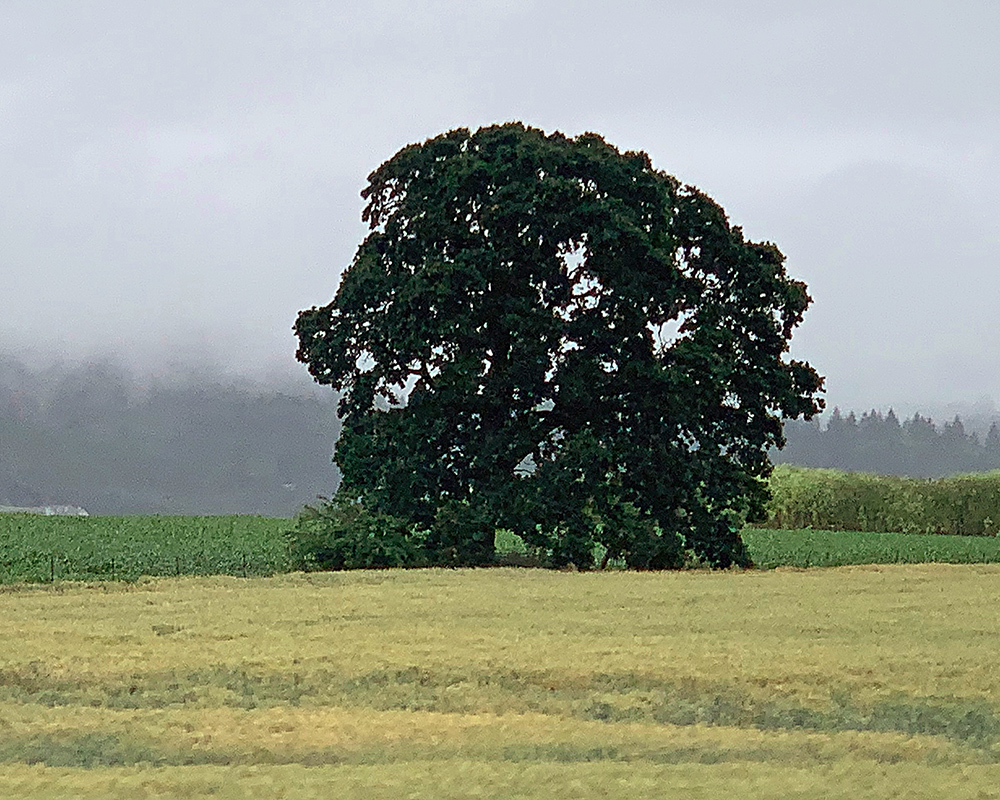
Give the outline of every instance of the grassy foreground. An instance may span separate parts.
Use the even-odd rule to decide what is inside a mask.
[[[921,565],[711,573],[557,573],[535,570],[408,571],[144,580],[134,583],[25,585],[0,590],[0,794],[5,798],[409,798],[716,798],[730,794],[744,798],[984,798],[1000,796],[1000,604],[1000,566]]]

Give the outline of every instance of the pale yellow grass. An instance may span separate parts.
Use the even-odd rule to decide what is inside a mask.
[[[141,585],[0,592],[0,637],[5,665],[39,663],[52,674],[110,681],[174,666],[190,669],[223,664],[303,673],[317,666],[354,676],[389,667],[546,670],[565,683],[598,672],[630,670],[678,680],[732,681],[774,692],[824,698],[828,686],[878,693],[889,687],[913,694],[1000,697],[1000,671],[994,667],[1000,645],[1000,566],[921,565],[865,567],[780,572],[647,574],[567,574],[533,570],[425,571],[299,575],[257,580],[229,578],[149,581]]]
[[[150,580],[136,585],[22,587],[0,592],[0,763],[0,797],[428,797],[721,797],[998,797],[1000,749],[993,714],[1000,711],[1000,567],[925,565],[743,573],[569,574],[522,570],[374,572],[283,576],[269,579]],[[941,730],[906,728],[926,708],[941,709]],[[884,721],[872,731],[851,730],[873,709]]]
[[[812,768],[790,767],[778,764],[672,765],[667,767],[648,764],[513,764],[455,761],[444,766],[436,761],[414,761],[403,764],[310,768],[296,765],[273,767],[122,768],[92,771],[13,766],[0,773],[0,792],[11,800],[77,800],[81,798],[109,800],[140,800],[211,797],[220,800],[342,800],[452,800],[489,797],[507,800],[590,800],[600,798],[623,798],[647,800],[722,800],[729,797],[745,800],[868,800],[991,800],[1000,797],[1000,768],[988,767],[951,771],[919,766],[848,762]]]
[[[638,760],[649,757],[678,763],[695,756],[716,762],[752,760],[803,766],[834,763],[846,759],[896,763],[967,765],[983,761],[980,753],[935,737],[853,731],[834,732],[768,731],[720,726],[593,722],[531,713],[500,716],[485,714],[458,715],[433,712],[274,708],[252,711],[229,709],[112,710],[84,708],[28,708],[0,705],[3,735],[11,738],[33,733],[102,732],[126,737],[139,735],[156,744],[159,752],[206,752],[258,754],[291,762],[309,762],[314,754],[332,747],[342,759],[361,753],[373,758],[385,754],[441,758],[463,756],[490,760],[499,752],[514,753],[518,758],[566,742],[579,752],[614,749],[620,758]]]

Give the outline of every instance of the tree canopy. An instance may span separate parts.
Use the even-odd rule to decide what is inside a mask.
[[[767,497],[768,448],[783,445],[781,417],[811,416],[820,409],[822,380],[808,364],[786,358],[790,338],[810,302],[804,283],[788,278],[777,246],[747,241],[710,197],[653,167],[645,152],[621,152],[593,133],[572,138],[511,123],[476,130],[458,129],[403,149],[369,176],[363,218],[370,227],[331,304],[302,311],[297,320],[298,354],[316,380],[339,390],[343,427],[335,458],[343,474],[342,491],[376,510],[426,525],[456,563],[485,563],[492,557],[494,530],[509,528],[533,545],[549,548],[554,562],[591,567],[595,542],[638,569],[676,566],[685,548],[715,566],[749,563],[738,532],[746,516],[759,514]]]

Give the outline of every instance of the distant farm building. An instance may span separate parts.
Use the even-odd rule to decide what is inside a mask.
[[[82,508],[74,506],[60,505],[36,507],[26,507],[4,506],[0,505],[0,514],[7,513],[11,514],[16,513],[24,513],[48,515],[89,516],[88,512]]]

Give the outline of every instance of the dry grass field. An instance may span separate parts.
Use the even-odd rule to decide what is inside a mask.
[[[395,571],[238,578],[153,579],[132,583],[24,585],[0,589],[0,798],[429,798],[852,798],[1000,798],[1000,566],[903,565],[714,573],[555,573],[541,570]]]

